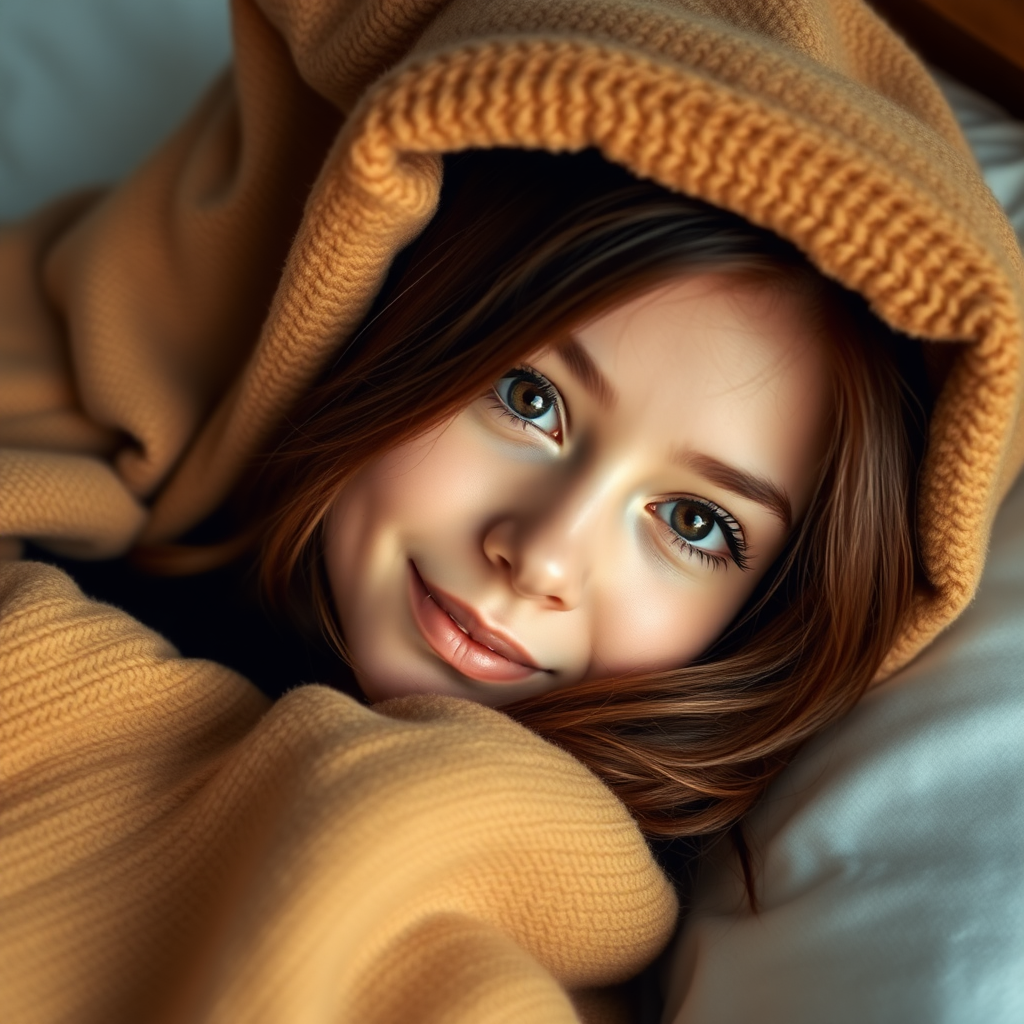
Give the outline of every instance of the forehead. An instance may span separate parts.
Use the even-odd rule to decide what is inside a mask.
[[[696,372],[739,389],[759,389],[773,382],[784,384],[787,366],[824,348],[809,298],[771,282],[755,282],[723,272],[684,276],[625,301],[574,332],[594,355],[600,354],[623,378],[620,383],[628,385],[634,372],[650,381],[654,370],[661,379],[666,375],[692,377]]]
[[[808,488],[806,478],[816,467],[828,418],[831,373],[826,342],[808,298],[792,290],[721,273],[685,276],[627,301],[576,330],[573,334],[615,391],[614,401],[606,402],[608,422],[663,460],[675,451],[688,448],[777,478],[796,497]]]

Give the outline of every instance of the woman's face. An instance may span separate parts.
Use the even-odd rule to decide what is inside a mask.
[[[420,692],[453,694],[494,706],[589,679],[677,668],[695,659],[724,631],[780,551],[808,504],[829,433],[829,368],[824,340],[813,329],[802,297],[715,273],[683,277],[625,303],[514,367],[449,421],[392,451],[359,473],[340,495],[326,522],[326,563],[334,601],[359,683],[371,701]]]

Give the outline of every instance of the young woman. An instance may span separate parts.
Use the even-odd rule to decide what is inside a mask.
[[[847,709],[873,678],[908,608],[915,579],[912,498],[923,438],[921,353],[870,315],[861,299],[821,277],[792,245],[734,215],[641,181],[592,152],[569,156],[496,150],[447,159],[439,212],[395,268],[364,324],[292,416],[290,430],[271,460],[265,491],[284,496],[265,530],[262,576],[281,607],[312,607],[351,662],[361,690],[372,702],[412,693],[445,693],[500,707],[581,758],[618,792],[650,835],[665,838],[717,831],[738,821],[799,742]]]
[[[71,199],[0,236],[5,323],[0,508],[3,537],[93,558],[177,545],[256,473],[243,510],[260,528],[263,579],[284,613],[308,604],[347,655],[372,708],[320,686],[298,687],[272,706],[228,669],[184,660],[126,614],[84,599],[65,576],[33,562],[0,568],[0,658],[7,750],[2,957],[12,968],[5,1004],[18,1019],[573,1021],[572,993],[632,977],[668,941],[677,904],[645,841],[722,832],[736,824],[798,745],[920,650],[971,599],[993,511],[1020,466],[1021,259],[1004,220],[968,161],[950,113],[918,62],[860,1],[715,5],[679,2],[236,2],[236,66],[168,145],[117,191]]]

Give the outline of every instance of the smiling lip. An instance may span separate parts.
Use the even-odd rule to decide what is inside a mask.
[[[522,680],[542,670],[534,664],[525,650],[508,636],[500,634],[485,624],[471,607],[431,585],[425,583],[414,564],[410,561],[410,595],[413,614],[421,633],[433,651],[443,660],[467,677],[481,682],[510,682]]]

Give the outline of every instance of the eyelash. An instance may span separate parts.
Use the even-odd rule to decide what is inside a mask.
[[[564,404],[559,391],[545,376],[529,366],[521,365],[508,370],[490,390],[487,395],[489,403],[502,417],[525,430],[532,426],[560,445],[564,437],[564,427],[565,415]],[[545,431],[536,423],[515,413],[498,393],[497,388],[500,383],[518,375],[530,379],[541,393],[546,397],[558,413],[559,427],[553,432]]]
[[[683,500],[690,501],[707,509],[721,530],[731,555],[731,559],[739,569],[745,571],[749,569],[749,561],[747,555],[747,546],[741,526],[730,513],[708,500],[682,496],[670,500],[650,503],[647,507],[667,532],[670,542],[688,557],[696,557],[705,565],[713,569],[727,565],[730,560],[728,556],[715,553],[699,547],[685,539],[656,513],[659,506],[670,505]]]

